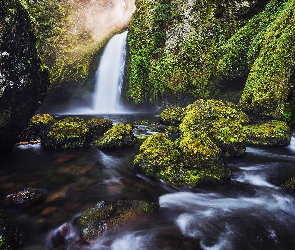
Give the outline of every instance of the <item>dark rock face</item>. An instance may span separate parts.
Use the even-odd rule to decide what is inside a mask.
[[[20,242],[20,235],[17,228],[16,227],[3,212],[3,211],[0,210],[0,249],[10,250],[17,249],[18,249]]]
[[[45,97],[45,95],[49,81],[48,71],[43,66],[38,56],[36,48],[36,43],[30,19],[27,13],[19,2],[15,0],[5,1],[7,0],[1,0],[0,39],[0,116],[0,154],[11,150],[17,140],[18,135],[27,124]]]

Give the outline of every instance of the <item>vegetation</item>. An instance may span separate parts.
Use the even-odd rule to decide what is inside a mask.
[[[246,141],[248,144],[259,145],[289,145],[291,137],[290,129],[286,123],[287,122],[279,121],[271,121],[266,123],[254,125],[249,125],[244,127],[244,129],[246,136]]]
[[[173,107],[169,108],[165,108],[161,113],[159,117],[160,117],[160,122],[165,124],[177,126],[181,123],[184,117],[184,108],[180,107]]]
[[[66,118],[53,124],[50,128],[48,132],[44,133],[41,142],[44,147],[50,149],[64,149],[81,148],[89,146],[90,140],[90,132],[86,122],[82,118],[76,117],[69,117],[71,118]]]
[[[126,98],[135,103],[160,103],[165,100],[172,105],[178,104],[187,105],[192,99],[217,97],[222,99],[228,89],[239,89],[236,99],[245,112],[253,119],[291,119],[294,114],[295,101],[294,94],[294,58],[295,52],[293,44],[294,38],[294,1],[290,0],[248,1],[245,5],[239,4],[235,1],[195,1],[163,0],[159,1],[147,0],[139,0],[137,4],[137,9],[130,24],[128,37],[129,49],[129,57],[126,92]]]
[[[91,133],[93,134],[102,135],[114,125],[110,119],[102,118],[92,118],[86,122],[89,128]]]
[[[202,131],[202,133],[206,133],[213,142],[222,150],[225,155],[242,155],[245,151],[245,147],[243,144],[245,136],[243,132],[243,124],[248,121],[248,117],[243,112],[238,110],[233,104],[216,100],[206,100],[200,99],[186,107],[185,116],[179,127],[181,132],[185,133],[195,131]]]
[[[104,148],[113,148],[131,145],[135,143],[136,142],[136,138],[133,133],[131,124],[127,124],[119,123],[120,124],[115,124],[114,126],[104,133],[104,135],[99,139],[94,142],[96,146],[103,149]]]

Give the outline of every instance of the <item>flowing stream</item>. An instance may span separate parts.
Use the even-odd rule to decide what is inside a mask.
[[[38,145],[23,146],[16,148],[13,155],[1,159],[0,180],[0,194],[2,199],[11,193],[27,187],[41,188],[47,191],[47,198],[40,203],[31,207],[23,208],[4,207],[5,212],[9,214],[20,229],[22,236],[22,249],[28,250],[35,249],[65,249],[69,250],[88,249],[136,250],[173,249],[202,249],[217,250],[270,249],[293,250],[295,245],[295,203],[294,194],[286,192],[280,185],[295,175],[295,136],[288,147],[248,147],[244,157],[228,159],[228,166],[233,172],[232,182],[227,185],[202,185],[196,188],[175,187],[134,173],[132,169],[132,161],[139,145],[132,147],[108,151],[102,151],[94,147],[86,149],[59,151],[45,150]],[[75,220],[81,212],[102,200],[114,201],[121,199],[140,199],[159,202],[161,208],[155,214],[143,217],[104,236],[92,245],[84,245],[77,241],[78,235]],[[158,119],[153,116],[128,115],[130,116],[106,116],[116,122],[130,121],[130,119]],[[65,227],[65,241],[60,241],[57,235]]]

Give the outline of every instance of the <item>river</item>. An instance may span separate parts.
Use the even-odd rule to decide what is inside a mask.
[[[233,179],[229,185],[203,185],[196,188],[175,187],[134,173],[132,169],[132,161],[139,145],[132,147],[108,151],[102,151],[94,147],[83,149],[60,151],[45,150],[39,144],[16,147],[13,154],[1,159],[0,180],[0,193],[2,202],[7,195],[27,187],[44,189],[47,194],[46,199],[37,205],[25,208],[4,207],[5,212],[9,214],[22,232],[22,249],[66,249],[70,250],[85,249],[141,250],[146,249],[207,249],[212,250],[227,249],[273,249],[292,250],[295,245],[295,205],[294,194],[286,192],[280,185],[295,175],[295,136],[288,147],[248,147],[244,157],[228,159],[228,166],[233,172]],[[120,199],[140,199],[159,202],[161,208],[156,213],[119,228],[116,232],[105,235],[95,244],[85,246],[76,241],[77,235],[73,221],[83,211],[102,200],[114,201]],[[158,120],[155,116],[146,116],[131,115],[127,116],[110,116],[114,123],[132,119],[147,119]],[[65,242],[60,243],[56,238],[56,232],[65,225],[69,228]]]

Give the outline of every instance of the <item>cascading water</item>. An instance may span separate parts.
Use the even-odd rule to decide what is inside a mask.
[[[120,103],[120,96],[123,82],[124,78],[125,58],[126,52],[126,45],[127,31],[123,32],[123,33],[113,36],[107,44],[105,48],[96,73],[95,91],[93,95],[93,113],[107,114],[112,113],[120,113],[124,111],[123,107]]]

